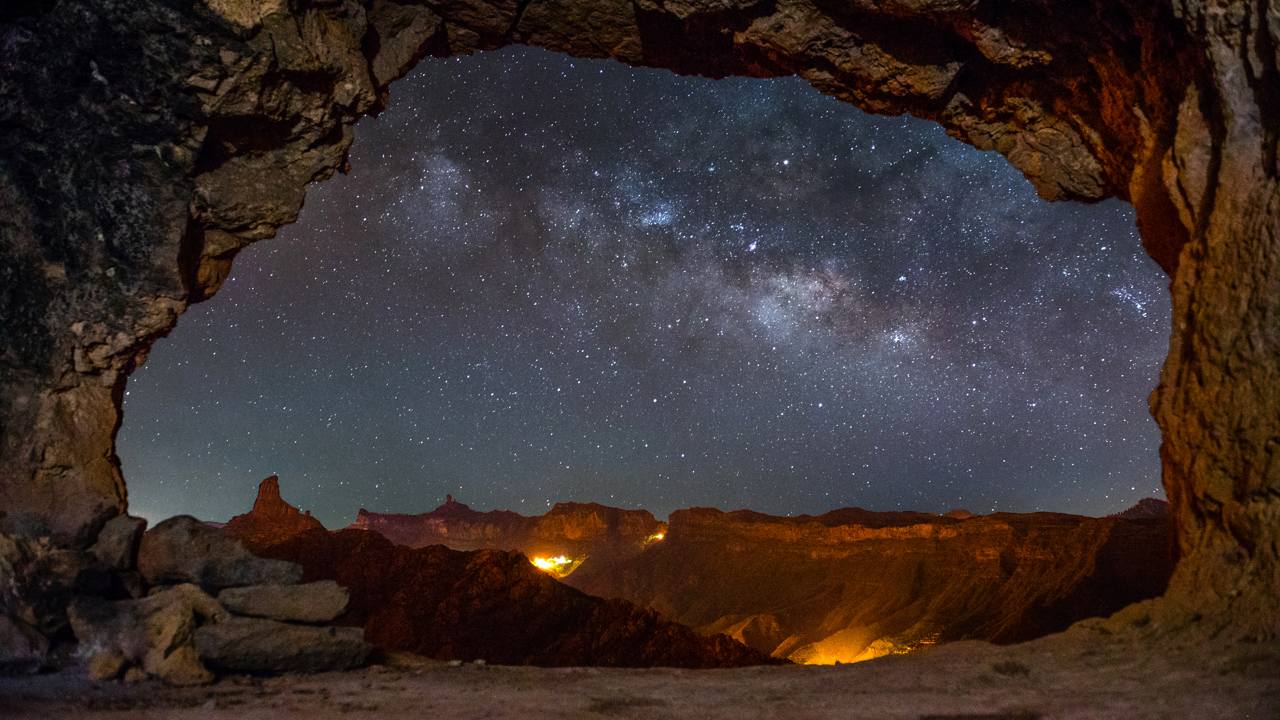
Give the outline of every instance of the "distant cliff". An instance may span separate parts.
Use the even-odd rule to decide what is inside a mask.
[[[1053,513],[999,514],[964,519],[916,513],[874,513],[847,509],[815,517],[774,517],[757,513],[696,509],[673,512],[665,539],[636,557],[606,566],[588,562],[564,581],[594,595],[624,598],[655,609],[705,632],[724,632],[761,651],[803,662],[850,661],[910,650],[921,645],[968,638],[1010,643],[1048,634],[1086,617],[1108,614],[1136,601],[1161,594],[1173,569],[1168,515],[1157,515],[1149,505],[1142,517],[1091,518]]]
[[[724,632],[760,651],[802,662],[853,661],[959,638],[1014,642],[1056,632],[1083,618],[1109,614],[1130,603],[1161,594],[1173,568],[1167,504],[1149,499],[1114,517],[1094,518],[1052,513],[976,515],[969,513],[876,512],[857,508],[840,509],[819,516],[777,517],[749,511],[726,512],[697,508],[673,512],[669,527],[643,511],[624,511],[598,505],[558,504],[544,516],[528,517],[505,511],[477,512],[451,499],[444,506],[423,515],[386,515],[361,511],[354,527],[376,531],[401,544],[520,550],[533,558],[556,559],[567,565],[539,565],[588,594],[625,599],[654,609],[707,633]]]
[[[249,513],[235,516],[224,525],[224,529],[251,544],[266,545],[280,541],[299,533],[317,529],[324,530],[323,525],[308,512],[303,512],[283,500],[280,490],[278,476],[272,475],[261,481],[253,508]]]
[[[460,550],[483,549],[518,550],[531,557],[549,557],[562,556],[580,561],[590,557],[593,564],[612,562],[637,555],[649,544],[665,534],[666,524],[657,520],[648,511],[619,509],[593,503],[558,503],[544,515],[529,517],[505,510],[478,512],[449,496],[444,504],[430,512],[415,515],[374,513],[361,508],[354,523],[349,528],[376,532],[398,544],[410,547],[422,547],[439,544]]]

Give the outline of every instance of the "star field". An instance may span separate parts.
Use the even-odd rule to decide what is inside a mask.
[[[1113,512],[1159,491],[1158,433],[1145,408],[1168,342],[1167,279],[1142,252],[1128,205],[1044,203],[1003,158],[962,145],[921,120],[867,116],[792,79],[714,81],[513,49],[460,59],[426,62],[394,88],[389,110],[358,127],[350,174],[311,188],[300,222],[242,253],[219,296],[192,308],[129,383],[119,447],[134,511],[154,518],[182,512],[218,519],[247,509],[259,478],[279,472],[287,496],[333,527],[349,523],[357,508],[407,512],[430,510],[449,492],[473,506],[539,513],[560,499],[646,507],[658,514],[693,505],[811,514],[850,505],[881,509]]]

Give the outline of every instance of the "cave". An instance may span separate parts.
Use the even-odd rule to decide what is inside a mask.
[[[49,534],[65,546],[87,545],[105,523],[127,509],[127,493],[114,446],[126,379],[189,305],[216,294],[238,251],[296,219],[308,185],[345,169],[355,121],[390,102],[389,86],[420,60],[521,45],[704,76],[802,77],[817,89],[872,113],[909,114],[939,123],[958,140],[1003,154],[1047,201],[1127,200],[1134,206],[1144,247],[1169,276],[1174,319],[1168,357],[1150,405],[1162,433],[1163,483],[1172,507],[1180,561],[1168,591],[1154,611],[1164,629],[1196,637],[1268,639],[1280,634],[1280,255],[1280,125],[1277,121],[1280,25],[1275,8],[1261,1],[1085,4],[893,0],[742,2],[444,0],[440,2],[207,0],[200,4],[98,0],[87,3],[18,4],[0,11],[0,192],[3,289],[0,293],[0,522],[8,533]]]

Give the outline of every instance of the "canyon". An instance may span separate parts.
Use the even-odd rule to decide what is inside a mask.
[[[1050,513],[973,515],[969,513],[873,512],[851,507],[817,516],[778,517],[747,511],[727,512],[704,508],[676,510],[664,524],[644,510],[623,510],[595,504],[559,503],[539,517],[505,511],[477,512],[450,497],[438,509],[422,514],[379,514],[360,508],[355,521],[345,532],[375,533],[405,547],[516,551],[564,583],[593,596],[621,599],[652,609],[708,635],[723,633],[767,655],[804,663],[850,662],[909,652],[941,642],[972,639],[1003,643],[1023,641],[1061,631],[1078,620],[1107,615],[1163,592],[1173,569],[1172,533],[1165,503],[1151,498],[1117,516],[1096,518]],[[257,514],[263,518],[301,516],[296,509],[281,510],[277,479],[264,480],[254,512],[231,521],[228,529]],[[271,537],[278,543],[301,531],[285,521]],[[267,548],[266,554],[306,562],[302,551],[281,555]],[[542,563],[563,557],[563,566]]]
[[[227,522],[223,529],[259,556],[298,564],[307,582],[335,581],[350,592],[350,603],[337,623],[362,627],[365,639],[383,652],[404,651],[426,658],[547,666],[666,667],[717,668],[771,663],[770,657],[719,634],[701,635],[654,612],[621,600],[604,600],[563,585],[534,567],[524,555],[493,546],[478,550],[474,533],[462,532],[464,549],[456,550],[437,543],[419,547],[396,545],[378,533],[355,529],[331,532],[283,500],[276,476],[263,480],[252,510]],[[447,503],[439,514],[458,518],[458,503]],[[510,522],[515,513],[495,513],[496,523]]]

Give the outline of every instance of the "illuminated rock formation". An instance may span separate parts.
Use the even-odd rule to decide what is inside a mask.
[[[1257,0],[1033,0],[1017,3],[939,0],[581,1],[450,0],[431,3],[341,0],[319,3],[231,0],[178,4],[154,0],[86,0],[75,3],[8,3],[0,16],[0,372],[0,504],[3,529],[83,545],[128,504],[114,444],[125,380],[188,305],[215,293],[239,248],[272,235],[297,216],[307,184],[343,168],[355,121],[388,101],[387,85],[425,55],[450,56],[515,43],[704,75],[802,76],[820,90],[874,112],[911,114],[937,121],[961,141],[1002,153],[1049,199],[1124,198],[1135,205],[1145,248],[1172,275],[1173,323],[1169,357],[1150,405],[1164,434],[1164,476],[1182,558],[1165,604],[1166,622],[1247,636],[1280,634],[1280,331],[1279,25],[1274,4]]]
[[[384,650],[404,650],[439,659],[556,666],[675,667],[733,667],[770,663],[770,658],[722,635],[706,636],[625,601],[595,598],[562,584],[534,568],[523,554],[493,550],[457,551],[438,545],[415,549],[396,545],[375,533],[346,529],[339,532],[309,531],[272,546],[254,548],[260,555],[302,563],[307,580],[335,580],[350,590],[350,606],[338,622],[364,627],[365,639]]]
[[[260,482],[254,505],[249,513],[233,517],[224,527],[229,533],[255,544],[262,545],[280,541],[299,533],[317,529],[324,529],[323,525],[308,512],[303,512],[283,500],[280,490],[278,477],[273,475]]]
[[[441,509],[422,515],[377,515],[362,510],[356,525],[409,546],[444,545],[457,549],[511,549],[523,551],[539,569],[594,596],[624,599],[654,609],[707,633],[725,633],[760,651],[802,662],[850,662],[944,641],[974,639],[1008,642],[1044,636],[1085,618],[1106,615],[1165,591],[1174,564],[1166,502],[1150,499],[1108,519],[1046,513],[975,516],[969,513],[874,512],[850,507],[815,517],[776,517],[748,511],[680,510],[672,514],[669,528],[646,513],[563,503],[539,518],[502,511],[479,513],[450,499]],[[619,544],[615,533],[586,532],[586,528],[608,527],[599,517],[643,517],[662,530],[643,536],[647,523],[636,523]],[[560,532],[536,532],[549,525]]]
[[[778,517],[749,512],[692,509],[673,512],[666,540],[631,559],[607,565],[587,563],[564,581],[594,595],[623,598],[655,609],[706,632],[724,632],[759,650],[800,662],[851,662],[961,638],[1009,642],[1041,637],[1087,617],[1105,615],[1164,591],[1173,567],[1168,518],[1094,518],[1048,513],[1016,514],[1001,513],[962,520],[923,513],[874,513],[853,509],[818,516]]]

